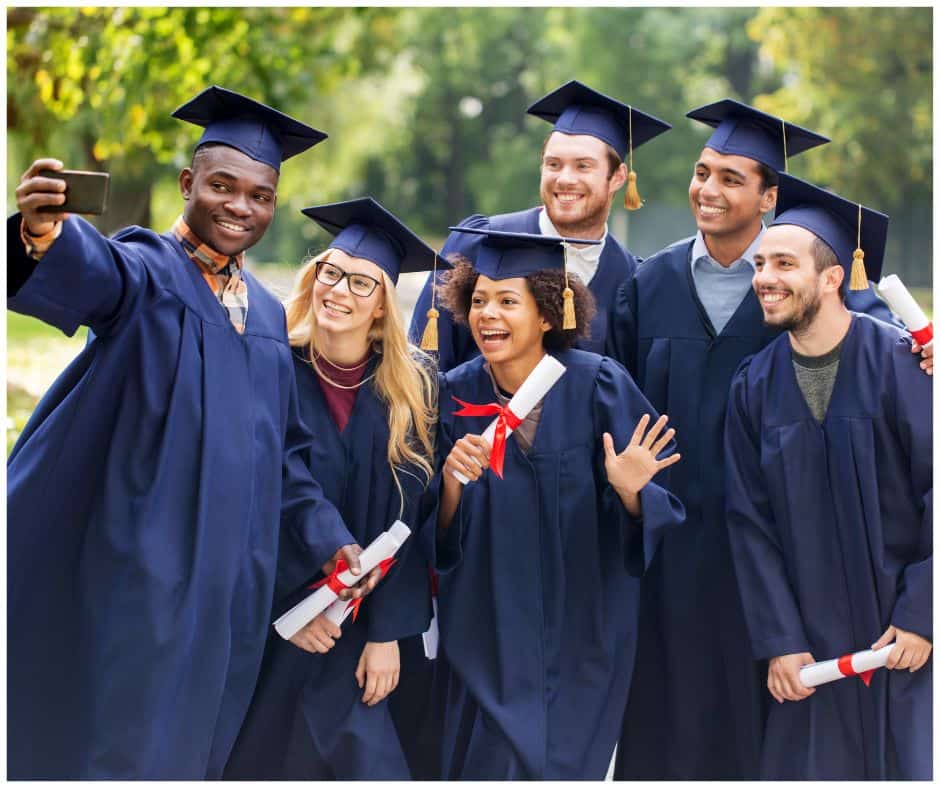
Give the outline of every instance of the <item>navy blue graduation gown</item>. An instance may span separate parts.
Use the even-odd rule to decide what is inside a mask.
[[[296,387],[282,306],[247,272],[250,302],[245,333],[239,336],[193,263],[172,236],[130,227],[109,240],[80,218],[67,219],[58,239],[38,265],[27,258],[18,239],[19,215],[8,221],[8,265],[19,272],[7,308],[39,318],[70,335],[83,323],[97,336],[59,377],[37,407],[10,456],[8,468],[8,749],[10,778],[204,779],[219,776],[251,699],[270,622],[280,522],[299,536],[312,571],[351,539],[336,509],[328,503],[300,458],[311,438],[299,419]]]
[[[512,437],[507,440],[503,480],[489,472],[465,488],[451,526],[435,545],[440,582],[440,626],[451,669],[444,724],[444,778],[455,779],[603,779],[615,744],[630,683],[636,636],[637,579],[654,553],[662,533],[683,520],[682,505],[655,482],[642,489],[643,525],[629,516],[606,480],[601,433],[610,432],[619,451],[626,445],[639,417],[652,409],[626,373],[610,360],[578,349],[556,354],[568,371],[547,394],[531,451],[526,457]],[[439,457],[443,462],[456,440],[468,433],[482,434],[491,417],[458,417],[452,397],[475,403],[491,402],[496,397],[480,356],[442,376],[440,395]],[[433,539],[436,511],[424,532]]]
[[[688,513],[685,526],[665,535],[659,555],[642,580],[639,647],[636,662],[634,688],[629,701],[618,751],[615,776],[620,779],[754,779],[758,772],[761,733],[769,696],[762,669],[740,645],[746,635],[739,594],[734,578],[725,524],[723,428],[731,376],[743,359],[764,347],[779,331],[764,326],[760,304],[750,289],[720,334],[716,335],[693,285],[690,258],[693,239],[685,239],[646,259],[633,278],[620,287],[608,332],[607,353],[626,367],[657,412],[668,414],[683,460],[670,470],[669,488],[680,497]],[[869,291],[849,295],[851,305],[863,304],[890,319],[888,308]]]
[[[932,384],[910,351],[910,340],[895,328],[856,314],[841,349],[839,369],[823,424],[816,422],[797,383],[787,334],[744,364],[732,384],[726,430],[728,526],[753,653],[759,659],[807,651],[820,661],[870,647],[890,624],[932,639]],[[781,780],[931,779],[931,660],[917,672],[878,670],[867,689],[859,679],[845,679],[818,687],[814,695],[801,701],[770,705],[761,764],[761,778]]]
[[[575,347],[600,354],[604,352],[609,312],[613,305],[618,288],[633,274],[637,266],[637,259],[609,234],[599,260],[598,268],[588,287],[595,299],[597,311],[591,323],[590,337],[578,341]],[[438,302],[437,307],[440,313],[438,322],[439,340],[438,363],[440,370],[447,371],[476,356],[479,352],[468,328],[455,323],[452,314]],[[541,208],[535,207],[524,211],[487,217],[475,214],[462,221],[459,226],[474,227],[487,227],[504,231],[541,234],[538,219]],[[445,257],[456,252],[474,262],[482,236],[454,232],[449,235],[441,253]],[[418,298],[413,314],[410,333],[413,341],[419,343],[427,322],[426,312],[430,308],[432,291],[430,276]]]
[[[413,536],[398,552],[396,564],[363,603],[357,621],[347,618],[335,647],[325,655],[306,653],[271,631],[265,654],[265,660],[253,701],[225,774],[227,779],[410,779],[410,774],[386,700],[372,707],[365,704],[354,674],[366,642],[388,642],[416,636],[428,628],[431,613],[428,565]],[[294,357],[302,419],[316,437],[307,458],[311,473],[319,480],[328,499],[336,505],[357,542],[365,546],[400,518],[417,532],[418,506],[426,484],[424,473],[410,464],[399,470],[403,502],[388,465],[388,410],[369,382],[358,389],[348,423],[341,433],[326,406],[319,379],[299,348]],[[282,540],[278,574],[278,612],[285,610],[311,591],[305,590],[311,578],[302,547],[287,533]],[[373,373],[379,357],[373,357],[365,371],[366,378]]]

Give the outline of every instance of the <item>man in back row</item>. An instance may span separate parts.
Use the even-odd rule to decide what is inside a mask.
[[[642,579],[639,644],[634,680],[617,755],[617,779],[756,779],[767,703],[762,670],[749,651],[740,597],[735,581],[725,522],[723,428],[731,378],[740,361],[764,347],[780,330],[763,324],[761,308],[751,288],[755,253],[764,230],[762,217],[776,206],[778,173],[786,170],[786,158],[829,141],[825,137],[728,98],[689,112],[687,116],[715,128],[694,166],[689,190],[690,206],[698,228],[696,237],[679,241],[644,261],[633,278],[621,287],[611,317],[605,352],[626,366],[652,405],[676,427],[683,459],[673,470],[668,486],[686,505],[687,523],[664,538],[658,555]],[[848,294],[848,308],[891,321],[890,311],[869,289]],[[932,369],[932,357],[922,363]]]
[[[603,240],[599,246],[567,247],[567,266],[589,287],[597,303],[597,313],[591,324],[591,337],[576,344],[581,349],[603,353],[608,313],[618,288],[636,269],[637,259],[608,232],[607,222],[615,196],[628,181],[627,164],[633,150],[671,128],[669,124],[572,80],[531,105],[526,112],[554,124],[544,144],[541,158],[540,196],[543,204],[523,211],[486,217],[475,213],[458,226],[598,240]],[[427,312],[432,305],[440,311],[438,365],[445,372],[479,354],[467,328],[455,324],[451,315],[437,305],[430,277],[416,303],[410,331],[413,342],[420,342],[428,320]],[[450,234],[441,252],[443,257],[456,252],[473,262],[482,236],[456,232]]]

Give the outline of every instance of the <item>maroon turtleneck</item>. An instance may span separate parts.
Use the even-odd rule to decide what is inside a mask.
[[[366,363],[370,354],[367,354],[352,370],[345,370],[334,365],[322,356],[318,357],[316,363],[322,375],[317,375],[329,412],[340,432],[344,430],[352,411],[359,388],[342,388],[332,385],[322,378],[325,376],[341,386],[354,386],[362,380],[369,365]]]

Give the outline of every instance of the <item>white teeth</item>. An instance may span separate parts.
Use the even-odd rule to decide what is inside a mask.
[[[239,232],[243,232],[247,231],[247,228],[237,225],[218,220],[217,223],[224,228],[232,231]]]
[[[711,216],[716,216],[722,214],[727,211],[727,209],[718,207],[699,204],[699,212],[704,215]]]
[[[508,332],[499,330],[481,330],[481,336],[484,338],[500,338],[508,336]]]
[[[580,199],[580,195],[576,194],[556,194],[557,199],[562,202],[573,202]]]
[[[325,301],[324,306],[328,309],[332,311],[338,312],[342,314],[350,314],[352,310],[348,308],[341,306],[330,301]]]
[[[762,301],[765,303],[776,303],[785,299],[787,295],[783,293],[762,293]]]

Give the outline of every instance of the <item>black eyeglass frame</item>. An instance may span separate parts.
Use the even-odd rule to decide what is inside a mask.
[[[377,287],[384,285],[381,281],[369,275],[358,272],[347,272],[339,266],[327,260],[321,260],[316,263],[315,272],[316,279],[323,284],[333,287],[337,286],[345,277],[348,281],[347,286],[351,294],[363,298],[368,298],[374,293]],[[352,284],[352,276],[361,277],[371,281],[373,285],[367,294],[354,291]],[[324,265],[328,265],[332,268],[340,272],[341,276],[334,281],[329,281],[321,278],[321,270]]]

